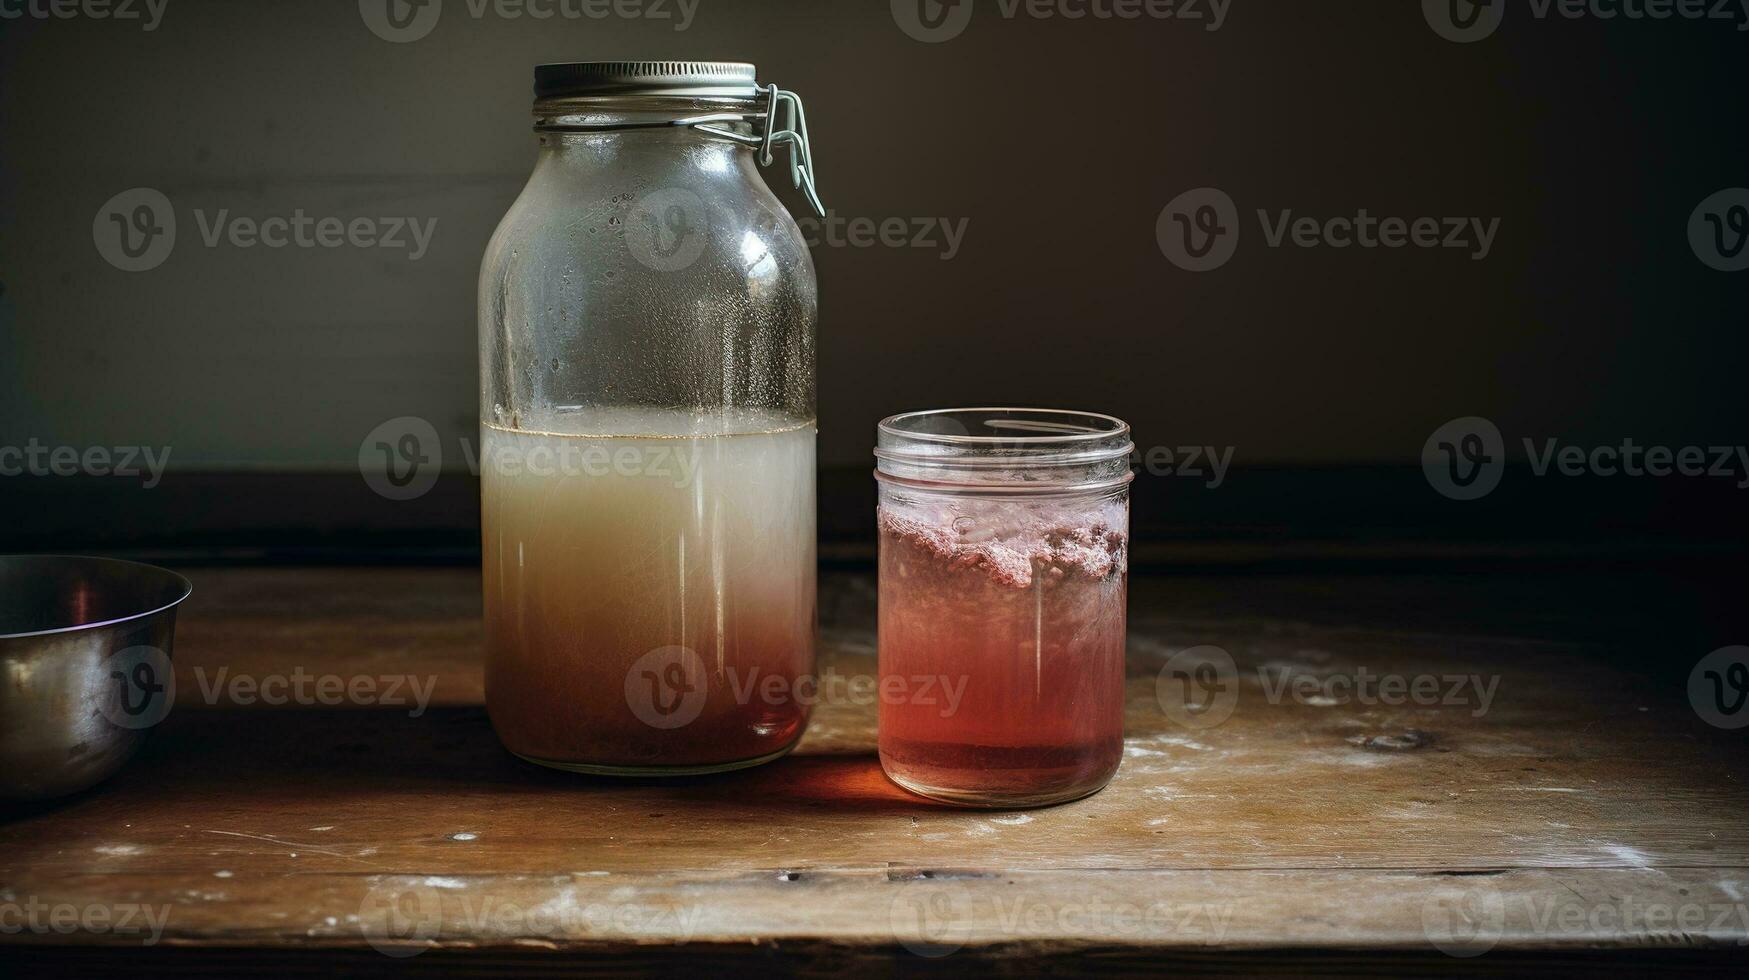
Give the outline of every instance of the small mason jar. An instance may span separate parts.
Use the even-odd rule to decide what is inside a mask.
[[[1111,779],[1122,758],[1131,437],[1127,424],[1113,417],[1080,412],[1001,408],[917,412],[887,418],[878,426],[879,624],[879,754],[885,771],[898,785],[926,797],[966,806],[1023,807],[1064,802],[1094,793]]]
[[[497,736],[516,754],[543,765],[595,773],[656,775],[716,771],[756,764],[784,754],[803,734],[810,702],[796,691],[813,674],[816,642],[815,421],[816,279],[802,231],[759,175],[777,145],[790,151],[791,175],[817,205],[799,99],[773,86],[759,87],[751,64],[703,62],[549,64],[537,68],[534,112],[540,147],[532,175],[489,242],[479,280],[486,703]]]

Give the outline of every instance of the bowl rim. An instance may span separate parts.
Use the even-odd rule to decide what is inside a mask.
[[[148,570],[166,576],[180,587],[178,595],[170,601],[145,611],[97,621],[50,629],[10,633],[0,632],[0,640],[28,639],[104,628],[147,618],[174,608],[189,598],[194,587],[188,578],[169,569],[143,562],[100,556],[55,554],[2,554],[0,563],[63,561],[96,564],[125,565]]]

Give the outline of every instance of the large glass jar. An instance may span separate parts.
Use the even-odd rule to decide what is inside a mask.
[[[759,175],[774,139],[806,164],[805,127],[790,93],[756,87],[751,64],[659,62],[554,65],[537,67],[535,112],[540,149],[534,172],[487,246],[479,283],[486,698],[493,727],[509,750],[536,763],[578,771],[654,775],[723,770],[757,764],[784,754],[801,737],[809,713],[796,687],[813,673],[816,641],[815,460],[816,279],[799,227]]]
[[[1046,805],[1086,796],[1107,784],[1122,759],[1131,441],[1127,424],[1109,416],[1077,412],[998,408],[917,412],[885,419],[878,429],[879,533],[879,752],[884,769],[895,782],[921,795],[960,805],[1006,807]]]

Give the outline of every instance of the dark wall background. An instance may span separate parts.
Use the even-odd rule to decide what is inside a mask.
[[[1132,421],[1142,446],[1232,446],[1235,469],[1417,466],[1428,434],[1455,416],[1491,418],[1515,454],[1523,437],[1583,444],[1734,445],[1744,441],[1749,404],[1741,389],[1749,276],[1705,267],[1688,241],[1689,215],[1713,192],[1749,185],[1747,34],[1719,21],[1536,18],[1515,2],[1492,37],[1462,45],[1439,35],[1419,2],[1232,0],[1218,31],[1205,20],[1004,17],[998,0],[976,0],[963,34],[932,44],[906,34],[906,2],[701,0],[683,31],[677,0],[662,4],[670,19],[474,16],[467,0],[443,0],[434,29],[408,44],[385,41],[366,24],[374,0],[287,3],[169,0],[159,24],[81,18],[0,20],[0,445],[171,446],[165,489],[200,487],[205,472],[323,472],[359,491],[359,443],[384,420],[417,415],[438,431],[446,469],[459,473],[476,424],[475,275],[485,241],[532,165],[528,77],[535,62],[642,57],[745,59],[808,101],[823,195],[839,217],[963,220],[961,248],[817,247],[823,299],[820,374],[822,465],[864,471],[876,419],[900,409],[996,401],[1108,410]],[[1499,218],[1493,251],[1266,248],[1255,211],[1324,217],[1355,214]],[[437,222],[430,250],[205,248],[194,211],[239,215],[406,216]],[[1162,254],[1155,226],[1169,200],[1209,185],[1236,201],[1243,231],[1233,260],[1212,273],[1183,272]],[[94,245],[93,223],[112,196],[136,186],[161,190],[178,213],[177,247],[158,268],[131,274],[111,266]],[[1199,507],[1239,525],[1278,496],[1266,481],[1232,491]],[[0,478],[17,507],[67,496],[69,482]],[[1416,476],[1399,526],[1445,504]],[[1174,502],[1208,489],[1179,477],[1148,491]],[[465,506],[438,495],[420,513]]]

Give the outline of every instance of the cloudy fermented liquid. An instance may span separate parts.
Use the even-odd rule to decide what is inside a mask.
[[[900,785],[934,798],[970,805],[1011,806],[1040,805],[1085,796],[1106,784],[1122,760],[1123,732],[1127,511],[1122,500],[955,500],[922,494],[905,504],[886,497],[880,512],[879,666],[884,692],[879,709],[879,751],[885,771]],[[957,704],[906,697],[916,677],[940,677],[964,689]]]
[[[764,761],[791,748],[807,722],[806,698],[796,699],[797,680],[813,672],[816,633],[815,423],[765,411],[697,413],[659,409],[565,411],[518,430],[484,425],[481,451],[488,711],[505,746],[527,759],[564,768],[619,773],[709,771]]]

